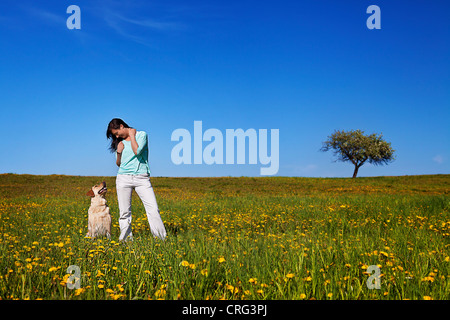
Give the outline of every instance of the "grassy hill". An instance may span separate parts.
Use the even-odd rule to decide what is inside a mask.
[[[162,218],[169,234],[164,243],[152,237],[143,207],[137,195],[133,194],[133,242],[118,243],[118,211],[114,177],[48,176],[1,174],[0,179],[0,297],[4,299],[309,299],[448,299],[450,288],[450,175],[433,175],[390,177],[346,178],[252,177],[188,178],[151,177],[154,188]],[[105,180],[109,190],[106,197],[113,217],[112,239],[90,239],[85,237],[87,230],[87,211],[91,200],[85,194],[95,183]],[[66,271],[69,265],[77,265],[81,271],[79,289],[70,290],[67,285],[69,275]],[[380,289],[371,289],[367,285],[369,266],[377,266],[381,274]]]

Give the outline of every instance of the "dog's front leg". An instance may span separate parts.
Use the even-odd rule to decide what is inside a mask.
[[[90,219],[89,218],[88,225],[88,231],[86,235],[86,237],[91,237],[91,238],[93,237],[93,233],[92,226]]]

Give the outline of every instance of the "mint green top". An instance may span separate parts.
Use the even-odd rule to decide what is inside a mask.
[[[150,174],[150,170],[148,164],[148,137],[146,132],[142,131],[136,131],[136,141],[138,145],[137,156],[133,151],[131,145],[131,141],[122,140],[124,147],[123,152],[122,150],[121,164],[118,171],[118,174],[127,174],[131,175],[144,174]],[[117,152],[116,157],[117,159]]]

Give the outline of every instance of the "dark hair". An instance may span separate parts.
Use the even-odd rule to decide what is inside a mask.
[[[108,127],[106,133],[106,135],[108,139],[112,139],[109,149],[111,152],[115,152],[119,143],[119,142],[123,140],[123,138],[118,138],[114,135],[112,133],[112,129],[120,129],[120,125],[123,125],[124,128],[130,128],[122,119],[118,118],[114,118],[109,122]]]

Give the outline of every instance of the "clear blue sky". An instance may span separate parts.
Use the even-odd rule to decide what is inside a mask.
[[[185,128],[193,132],[194,120],[203,120],[203,129],[216,128],[225,133],[225,129],[280,129],[279,176],[350,177],[354,167],[347,163],[335,163],[331,152],[319,152],[322,142],[335,130],[361,129],[368,133],[382,133],[396,151],[397,160],[389,165],[377,167],[367,164],[360,168],[359,176],[403,175],[450,173],[450,43],[450,1],[406,1],[359,0],[259,1],[236,0],[218,1],[147,1],[73,0],[69,1],[1,0],[0,5],[0,102],[2,126],[0,173],[58,174],[112,176],[117,172],[114,156],[107,150],[106,127],[111,118],[120,117],[132,126],[149,134],[151,176],[259,176],[261,165],[174,165],[171,160],[171,151],[176,143],[171,141],[171,133],[178,128]],[[81,30],[68,30],[66,8],[73,3],[81,8]],[[381,8],[381,30],[368,30],[366,8],[373,3]]]

